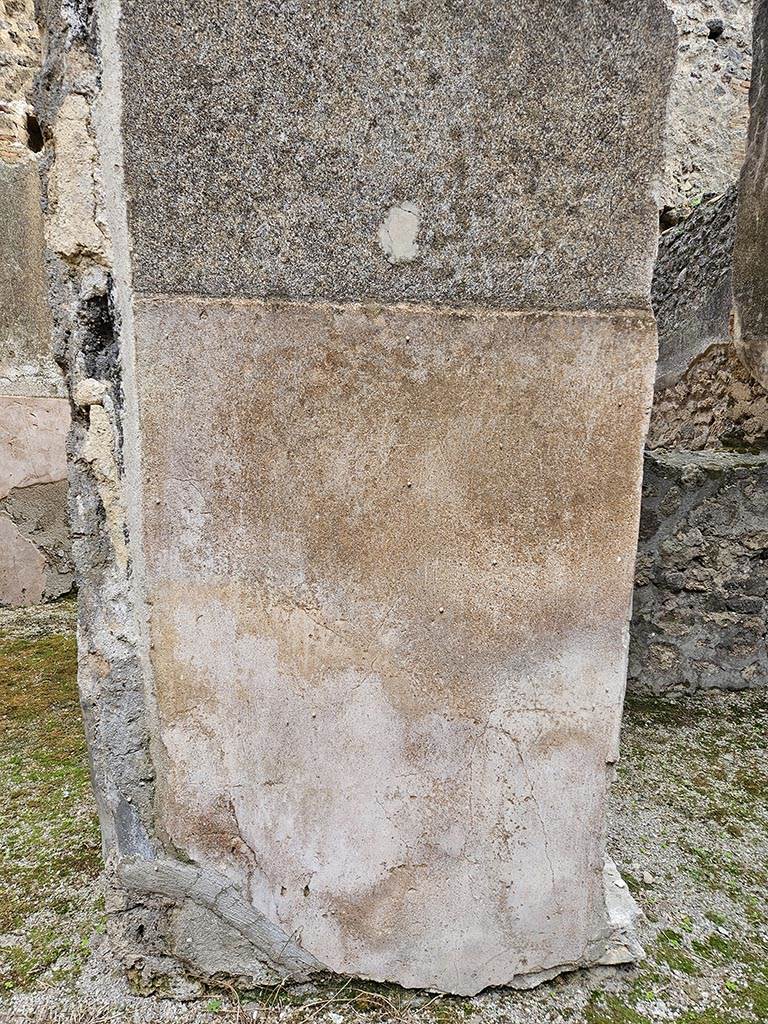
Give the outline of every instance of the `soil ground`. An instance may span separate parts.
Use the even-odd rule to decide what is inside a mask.
[[[76,691],[75,607],[71,598],[40,608],[0,613],[0,1022],[8,1024],[217,1024],[262,1021],[269,1024],[376,1024],[387,1020],[411,1024],[611,1024],[737,1024],[768,1021],[768,800],[766,796],[768,693],[705,693],[693,698],[627,700],[621,759],[613,792],[608,847],[646,916],[641,930],[648,957],[637,966],[576,972],[527,993],[494,991],[472,1000],[424,996],[388,987],[346,982],[333,987],[263,992],[212,992],[200,1002],[183,1004],[132,995],[106,950],[100,881],[100,846]]]

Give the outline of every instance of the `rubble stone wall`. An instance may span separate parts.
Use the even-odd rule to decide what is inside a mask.
[[[737,689],[768,686],[768,616],[765,611],[768,594],[768,453],[755,455],[705,451],[678,451],[646,455],[629,676],[629,686],[637,692],[664,693],[683,690],[690,692],[712,688]]]
[[[698,208],[686,221],[662,234],[654,274],[652,295],[659,333],[659,354],[653,407],[647,449],[722,450],[748,451],[763,449],[768,443],[768,393],[739,357],[734,342],[733,263],[736,234],[738,188],[734,185],[721,197]]]
[[[734,259],[733,285],[734,295],[734,345],[739,358],[764,388],[768,387],[768,0],[756,0],[754,27],[754,61],[750,100],[750,117],[747,153],[739,184],[739,202]]]
[[[754,23],[754,61],[747,157],[739,182],[713,201],[701,205],[683,222],[662,235],[654,274],[653,297],[659,332],[659,359],[646,463],[628,686],[644,692],[693,691],[716,687],[732,689],[766,685],[765,659],[768,622],[764,600],[765,459],[768,448],[768,396],[765,367],[768,363],[768,290],[765,283],[768,246],[768,177],[765,173],[768,55],[768,0],[757,0]]]
[[[752,0],[668,0],[678,33],[677,65],[667,112],[666,165],[659,203],[671,220],[681,219],[702,202],[722,193],[738,180],[745,153],[748,117],[748,97],[752,60]]]
[[[62,378],[52,354],[40,171],[45,141],[31,101],[34,79],[41,62],[40,42],[33,0],[0,0],[0,220],[0,538],[0,604],[17,605],[55,598],[72,588],[73,578],[67,510],[67,474],[65,444],[69,423],[69,407]]]

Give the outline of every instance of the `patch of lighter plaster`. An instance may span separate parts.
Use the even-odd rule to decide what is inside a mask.
[[[126,569],[128,558],[123,527],[124,515],[120,491],[119,473],[115,456],[113,435],[109,415],[102,405],[91,404],[90,409],[90,421],[82,452],[82,459],[90,464],[105,511],[109,533],[117,564],[122,569]]]
[[[636,961],[645,957],[645,952],[637,938],[637,925],[641,915],[640,909],[632,896],[615,863],[611,858],[606,857],[603,873],[603,883],[607,915],[609,924],[604,949],[597,962],[604,965],[614,965]]]
[[[50,248],[64,260],[72,262],[83,260],[109,266],[108,237],[101,220],[97,177],[99,172],[96,145],[90,125],[90,106],[88,97],[71,92],[63,101],[57,116],[55,129],[56,157],[48,178],[49,209],[47,223],[47,235]]]
[[[414,203],[406,201],[390,208],[377,233],[377,239],[389,262],[394,265],[412,262],[418,256],[419,248],[416,240],[420,226],[420,214],[418,208]]]

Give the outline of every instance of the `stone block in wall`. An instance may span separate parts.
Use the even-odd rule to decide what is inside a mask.
[[[733,690],[768,686],[768,453],[676,452],[646,454],[628,680],[630,690],[657,694],[680,691],[689,693],[714,687]]]

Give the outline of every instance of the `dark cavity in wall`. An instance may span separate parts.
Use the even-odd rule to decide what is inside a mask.
[[[26,119],[26,125],[27,143],[28,147],[31,151],[36,153],[41,152],[44,148],[45,142],[42,130],[36,116],[32,113],[28,113]]]
[[[95,295],[81,301],[78,313],[79,326],[82,331],[82,352],[87,376],[108,382],[115,388],[116,398],[121,389],[121,376],[119,358],[119,350],[110,298],[111,283],[107,293]]]

